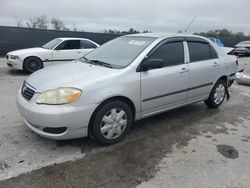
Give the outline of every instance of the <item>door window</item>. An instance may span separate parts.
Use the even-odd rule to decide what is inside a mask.
[[[190,62],[202,61],[205,60],[213,59],[217,58],[217,54],[214,50],[209,44],[200,42],[188,42],[188,45],[190,57]]]
[[[183,42],[179,41],[181,42],[173,42],[164,44],[161,46],[155,51],[151,54],[149,58],[152,59],[159,59],[163,60],[164,65],[165,67],[169,66],[173,66],[181,64],[185,63],[184,62],[184,53]]]
[[[69,41],[65,41],[58,46],[57,49],[58,50],[67,50],[80,49],[80,41],[78,40],[67,40]]]
[[[80,43],[80,48],[83,49],[90,49],[97,48],[97,46],[93,43],[89,41],[85,40],[81,40]]]

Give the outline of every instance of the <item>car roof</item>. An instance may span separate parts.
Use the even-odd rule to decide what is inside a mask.
[[[193,37],[205,39],[209,39],[198,35],[189,34],[177,33],[141,33],[139,34],[134,34],[128,35],[126,36],[131,36],[146,37],[150,37],[162,39],[174,37]]]
[[[86,38],[82,38],[68,37],[61,37],[57,39],[59,39],[64,40],[62,41],[67,40],[90,40]]]

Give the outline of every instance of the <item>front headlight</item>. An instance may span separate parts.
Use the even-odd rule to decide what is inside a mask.
[[[50,104],[55,105],[62,104],[66,104],[74,102],[79,99],[79,98],[81,94],[81,90],[73,88],[58,88],[58,89],[46,91],[40,94],[36,101],[37,104]]]
[[[10,55],[10,57],[9,55],[10,59],[20,59],[20,57],[15,55]]]

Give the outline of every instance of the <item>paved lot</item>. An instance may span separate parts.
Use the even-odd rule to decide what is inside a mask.
[[[25,127],[15,105],[15,95],[22,82],[28,76],[19,71],[11,71],[4,65],[4,60],[0,58],[0,102],[1,106],[0,117],[0,187],[94,187],[223,187],[250,187],[250,110],[250,87],[235,85],[230,89],[231,97],[230,101],[224,103],[222,107],[214,110],[208,109],[201,103],[195,104],[140,121],[135,123],[131,132],[122,143],[107,147],[101,147],[87,138],[67,141],[54,141],[42,138],[33,133]],[[250,71],[250,58],[240,58],[240,67],[244,67]]]

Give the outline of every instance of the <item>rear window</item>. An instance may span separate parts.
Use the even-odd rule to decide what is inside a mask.
[[[97,46],[93,43],[89,41],[85,40],[81,40],[80,43],[80,48],[83,49],[90,49],[97,48]]]
[[[190,62],[202,61],[205,60],[214,59],[218,57],[216,52],[215,51],[209,44],[200,42],[188,42],[188,45],[190,57]]]

